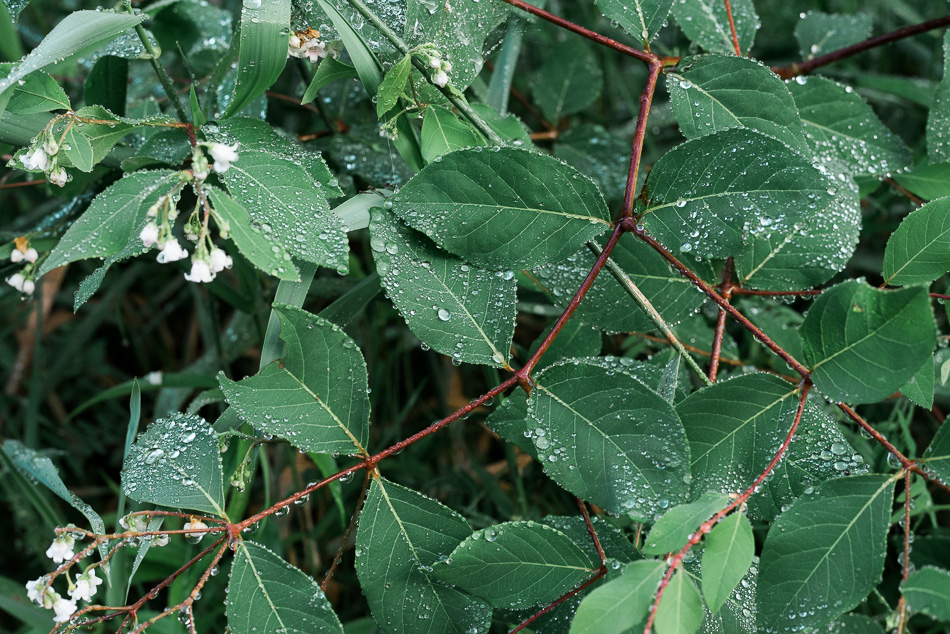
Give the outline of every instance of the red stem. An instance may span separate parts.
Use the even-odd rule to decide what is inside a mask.
[[[717,377],[720,360],[726,320],[726,312],[720,309],[718,314],[712,350],[710,355],[711,359],[710,367],[708,376],[711,382],[715,383]],[[723,276],[723,281],[720,287],[724,299],[729,300],[733,289],[732,278],[734,264],[733,257],[727,259]]]
[[[581,498],[577,497],[576,499],[586,525],[588,533],[596,549],[602,565],[606,562],[606,557],[605,553],[595,529],[587,508],[585,503]]]
[[[540,617],[549,612],[565,601],[588,587],[603,577],[606,573],[606,567],[602,566],[593,577],[548,605],[527,619],[511,630],[509,634],[515,634],[521,631]]]
[[[730,0],[724,0],[726,12],[727,14],[736,55],[741,57],[743,55],[741,49],[738,39],[734,21],[730,3]]]
[[[640,107],[632,147],[627,181],[625,189],[622,218],[632,217],[633,209],[633,204],[645,137],[647,121],[651,107],[659,74],[662,68],[662,64],[656,60],[650,63],[648,76],[645,88],[640,97]]]

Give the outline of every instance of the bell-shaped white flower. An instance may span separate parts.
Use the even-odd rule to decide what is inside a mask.
[[[28,153],[19,157],[21,162],[27,170],[31,170],[46,171],[49,165],[48,155],[44,149],[40,147],[35,147]]]
[[[27,582],[26,587],[28,599],[36,604],[47,608],[52,606],[58,596],[51,588],[46,587],[48,580],[47,576],[42,576],[34,580]]]
[[[430,57],[428,62],[430,67],[437,70],[443,69],[442,68],[443,61],[436,57]]]
[[[46,551],[46,555],[58,564],[72,558],[74,554],[74,547],[75,541],[71,534],[65,533],[57,536],[51,545]]]
[[[23,283],[22,289],[21,290],[24,295],[32,295],[35,290],[35,282],[32,280],[26,279]]]
[[[45,142],[43,147],[46,153],[50,156],[56,155],[60,149],[58,144],[54,139],[49,139]]]
[[[159,263],[167,263],[183,259],[188,257],[188,251],[182,248],[176,238],[165,242],[161,251],[156,258]]]
[[[19,263],[25,259],[25,253],[20,251],[19,249],[13,249],[10,256],[10,261],[13,263]]]
[[[153,246],[158,243],[159,233],[159,228],[157,224],[153,222],[148,222],[140,233],[140,237],[145,247],[151,248]]]
[[[231,268],[233,262],[232,258],[225,253],[221,248],[213,248],[210,252],[210,267],[213,272],[217,273],[227,268]]]
[[[441,70],[433,74],[432,78],[432,82],[436,85],[440,87],[444,87],[449,81],[449,77],[445,71]]]
[[[205,524],[199,520],[192,518],[192,520],[184,524],[183,530],[187,531],[192,530],[205,530],[209,527]]]
[[[69,621],[73,614],[75,613],[77,608],[75,600],[68,600],[60,597],[53,603],[52,608],[54,611],[54,622],[61,623]]]
[[[220,173],[226,172],[230,168],[230,163],[239,159],[237,154],[238,144],[236,143],[232,146],[220,143],[212,143],[209,150],[214,162],[214,168],[215,172]]]
[[[38,252],[32,247],[27,249],[24,255],[25,260],[31,263],[35,263],[38,258]]]
[[[213,281],[215,274],[212,270],[208,262],[202,259],[192,258],[192,267],[190,273],[186,273],[184,276],[186,280],[198,283],[205,283]]]
[[[18,291],[23,292],[25,280],[24,276],[20,273],[17,273],[5,279],[6,283],[13,287]]]
[[[92,598],[97,592],[97,588],[103,581],[97,577],[93,569],[89,569],[77,578],[74,589],[69,590],[70,597],[75,601],[82,600],[89,602]]]
[[[68,179],[67,171],[62,167],[58,167],[48,174],[48,180],[54,184],[63,187],[66,183]]]
[[[451,62],[447,61],[443,61],[442,64],[442,70],[443,70],[447,73],[452,71],[452,66]]]

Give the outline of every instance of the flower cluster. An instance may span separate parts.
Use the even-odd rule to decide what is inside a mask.
[[[27,597],[37,605],[54,611],[54,619],[58,624],[68,621],[77,610],[77,602],[81,600],[89,602],[97,592],[97,588],[102,582],[95,573],[94,566],[90,566],[73,581],[67,575],[69,599],[64,598],[52,588],[52,580],[48,575],[26,582]],[[72,560],[74,556],[75,539],[71,533],[59,533],[45,553],[55,563],[59,564]]]
[[[24,295],[31,295],[35,289],[34,274],[35,276],[36,265],[39,255],[35,248],[29,247],[28,240],[24,237],[20,237],[15,240],[15,247],[11,253],[10,260],[13,263],[25,263],[25,266],[18,272],[5,279],[6,283],[15,288]]]
[[[437,53],[429,57],[428,64],[434,71],[431,77],[432,82],[439,87],[444,87],[450,80],[449,74],[452,69],[452,64],[447,60],[443,60]]]
[[[327,56],[328,52],[324,42],[319,41],[320,32],[308,28],[307,30],[301,31],[297,31],[290,35],[289,41],[288,52],[288,57],[307,58],[313,63],[316,63],[320,59]]]
[[[238,160],[237,150],[240,144],[229,145],[221,143],[212,142],[210,143],[203,143],[196,147],[192,159],[192,173],[195,180],[202,182],[206,180],[210,173],[211,166],[201,149],[201,145],[207,147],[212,159],[214,171],[219,174],[228,171],[231,163]]]
[[[50,182],[61,187],[65,186],[68,179],[67,171],[58,164],[60,146],[53,137],[51,131],[47,130],[34,139],[29,149],[18,157],[24,169],[30,171],[43,171]]]

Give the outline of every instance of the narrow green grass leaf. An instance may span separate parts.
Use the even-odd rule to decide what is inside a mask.
[[[236,87],[222,116],[226,118],[232,116],[265,92],[277,80],[287,62],[290,30],[291,0],[249,0],[243,4],[241,15],[239,61]]]

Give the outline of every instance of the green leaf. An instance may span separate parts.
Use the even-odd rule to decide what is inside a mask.
[[[604,16],[615,22],[629,34],[643,44],[654,39],[666,22],[674,0],[597,0],[597,5]]]
[[[750,522],[742,512],[735,512],[717,524],[705,539],[705,546],[702,557],[702,589],[709,609],[714,613],[719,611],[751,566],[755,553],[755,543]]]
[[[936,434],[924,453],[923,461],[927,469],[933,473],[945,483],[950,483],[950,425],[943,424],[938,430]]]
[[[777,519],[770,529],[762,552],[757,597],[759,627],[766,631],[778,631],[793,627],[797,628],[820,627],[859,604],[879,582],[885,561],[887,533],[894,486],[892,477],[864,474],[822,482],[814,494],[803,497]]]
[[[358,74],[355,67],[341,62],[331,56],[327,56],[321,62],[301,100],[301,104],[305,105],[313,101],[322,88],[335,80],[342,79],[357,78]]]
[[[424,116],[421,134],[421,149],[423,158],[427,164],[432,162],[440,156],[465,148],[486,145],[485,140],[471,125],[459,119],[455,114],[444,108],[432,105],[428,107]]]
[[[872,17],[865,13],[856,13],[852,15],[823,13],[819,11],[809,11],[802,14],[800,21],[795,26],[794,34],[799,46],[802,57],[807,60],[826,53],[843,48],[869,38],[872,31]]]
[[[620,634],[635,626],[644,620],[653,601],[655,592],[666,570],[666,563],[658,560],[644,560],[630,563],[619,578],[610,581],[592,591],[580,604],[571,623],[570,634]]]
[[[691,0],[687,2],[681,0],[673,3],[672,12],[680,27],[689,39],[711,53],[736,54],[736,51],[725,3],[720,0]],[[751,47],[760,24],[752,0],[731,0],[731,8],[738,40],[741,51],[745,54]]]
[[[600,354],[602,345],[602,336],[600,332],[577,319],[571,319],[565,323],[555,339],[550,344],[546,352],[535,366],[535,370],[539,371],[557,362],[570,358],[595,357]],[[557,321],[550,324],[533,342],[528,351],[528,357],[533,355],[553,328]]]
[[[23,115],[71,108],[69,98],[55,80],[43,71],[35,71],[22,79],[22,84],[18,83],[11,92],[6,109],[12,114]],[[0,77],[6,77],[15,65],[11,63],[2,63],[0,67]]]
[[[597,124],[589,123],[580,123],[559,134],[557,141],[554,146],[554,155],[593,179],[607,200],[609,208],[617,208],[622,201],[629,169],[630,144],[627,140]]]
[[[248,2],[244,4],[241,13],[239,60],[236,85],[223,116],[225,118],[232,116],[265,92],[277,79],[283,70],[288,57],[289,35],[288,29],[291,21],[291,0],[268,0],[264,2]]]
[[[280,337],[285,343],[284,353],[280,359],[265,366],[258,374],[235,383],[220,374],[219,382],[229,404],[245,420],[262,431],[288,440],[292,445],[306,451],[324,453],[365,454],[369,430],[369,404],[366,366],[358,347],[338,326],[298,308],[275,303],[274,310],[279,315],[281,326]]]
[[[563,533],[549,526],[531,521],[515,521],[492,526],[476,532],[464,540],[446,559],[433,567],[433,574],[440,579],[486,600],[495,607],[520,608],[549,603],[582,583],[595,573],[598,565]]]
[[[575,170],[551,157],[512,148],[475,149],[456,151],[427,166],[392,197],[393,211],[415,229],[422,231],[443,248],[485,268],[515,268],[532,267],[564,259],[587,241],[609,228],[609,211],[595,185]]]
[[[787,83],[801,116],[809,142],[821,160],[842,166],[846,172],[856,175],[874,175],[879,177],[907,166],[911,161],[910,151],[899,136],[895,135],[884,125],[865,101],[850,87],[822,77],[799,77]]]
[[[924,409],[930,410],[933,406],[935,391],[935,365],[933,355],[930,355],[927,361],[917,371],[911,379],[900,388],[900,392],[907,397],[913,402]]]
[[[144,222],[147,209],[158,197],[167,193],[172,189],[177,178],[177,174],[168,170],[138,172],[128,175],[110,186],[97,196],[83,214],[68,230],[40,269],[40,276],[60,266],[82,259],[114,255],[123,250],[134,237],[133,230]]]
[[[36,47],[13,67],[8,75],[0,80],[0,114],[14,92],[8,90],[33,72],[58,62],[75,54],[110,41],[123,32],[144,21],[149,16],[145,14],[135,15],[128,13],[119,13],[109,10],[82,10],[70,13],[57,24]]]
[[[726,494],[714,491],[707,491],[697,501],[678,505],[665,512],[656,522],[646,538],[641,551],[649,555],[658,555],[670,552],[677,552],[689,543],[690,536],[699,529],[700,525],[726,506],[730,500]]]
[[[603,88],[603,72],[589,45],[579,38],[572,38],[556,44],[532,81],[533,98],[546,118],[555,124],[563,117],[582,111],[598,99]]]
[[[871,287],[859,281],[847,281],[829,289],[816,299],[799,331],[802,338],[805,361],[812,369],[811,377],[819,391],[829,398],[850,403],[869,403],[883,399],[899,389],[927,360],[935,346],[935,327],[926,287],[912,287],[894,291],[885,291]]]
[[[268,274],[282,280],[299,281],[299,275],[291,260],[290,254],[277,243],[251,224],[247,210],[235,200],[217,188],[208,188],[208,195],[211,201],[216,218],[227,227],[231,238],[243,255],[258,268]]]
[[[29,4],[30,0],[3,0],[3,5],[8,15],[0,17],[9,17],[12,23],[16,23],[20,14]]]
[[[665,590],[657,610],[654,623],[657,634],[692,634],[698,630],[703,621],[705,615],[701,597],[699,591],[683,569],[679,569],[675,572]]]
[[[347,19],[332,5],[326,0],[316,0],[320,7],[330,19],[333,26],[337,31],[360,79],[368,94],[372,96],[377,94],[377,90],[383,79],[383,68],[361,34],[352,27]]]
[[[880,623],[867,616],[859,614],[845,614],[828,625],[826,631],[830,634],[885,634],[885,631]]]
[[[604,367],[605,361],[589,360],[583,363],[576,361],[551,366],[540,373],[530,397],[528,427],[546,473],[565,489],[615,514],[626,513],[641,521],[649,521],[665,507],[686,501],[689,483],[689,451],[680,421],[672,407],[654,391],[623,370],[622,365]]]
[[[929,114],[927,125],[926,135],[928,158],[931,164],[936,164],[950,162],[950,134],[946,131],[950,130],[950,70],[950,31],[946,31],[943,38],[944,62],[944,74],[937,88]]]
[[[166,417],[155,421],[137,438],[124,462],[121,477],[123,491],[130,499],[168,507],[194,510],[224,516],[224,499],[221,456],[217,437],[210,425],[200,417],[174,413]]]
[[[408,228],[400,221],[384,210],[374,209],[370,226],[370,244],[382,284],[412,331],[420,340],[440,353],[452,356],[453,360],[496,366],[507,367],[515,324],[517,282],[512,271],[489,271],[469,265],[462,259],[444,252],[423,236]]]
[[[78,130],[76,125],[71,125],[67,129],[61,145],[61,151],[73,166],[84,172],[91,172],[94,165],[93,158],[93,150],[90,141]]]
[[[142,119],[132,119],[118,116],[100,106],[95,105],[82,108],[75,113],[81,117],[103,121],[103,123],[77,123],[76,125],[82,133],[89,141],[93,150],[93,163],[99,163],[105,158],[116,144],[131,131],[139,127],[145,126],[149,123],[162,122],[169,122],[173,120],[163,115],[157,115]],[[185,132],[180,129],[179,133],[184,137]]]
[[[793,231],[795,225],[812,210],[826,208],[832,201],[828,180],[810,161],[775,139],[742,127],[684,142],[667,153],[656,163],[647,180],[645,189],[648,200],[643,211],[643,221],[647,229],[674,252],[689,253],[707,257],[727,257],[739,254],[749,239],[762,235]]]
[[[86,79],[84,95],[86,103],[99,105],[114,113],[124,116],[127,102],[129,79],[129,60],[113,55],[106,55],[98,58]],[[176,130],[177,135],[184,137],[180,130]]]
[[[671,269],[665,259],[648,245],[634,235],[624,234],[611,254],[611,259],[619,265],[668,323],[674,324],[696,312],[704,302],[704,296],[684,277]],[[598,328],[611,332],[652,331],[656,328],[654,323],[612,275],[605,271],[595,281],[575,313],[576,317]],[[597,259],[588,247],[582,247],[580,251],[563,261],[540,268],[536,273],[537,282],[551,292],[555,304],[563,309],[583,282]],[[713,280],[712,269],[706,264],[697,264],[693,269],[704,279]],[[597,241],[603,245],[603,239]]]
[[[376,107],[377,116],[381,118],[398,103],[399,98],[403,95],[410,76],[412,55],[406,55],[388,71],[378,89]]]
[[[488,427],[506,441],[515,445],[524,452],[536,459],[537,452],[533,444],[526,435],[527,427],[527,394],[520,390],[516,390],[501,403],[488,417],[485,422]]]
[[[226,601],[228,629],[235,634],[247,634],[272,631],[329,634],[343,634],[343,628],[320,587],[313,579],[262,545],[241,540],[236,547],[238,551],[232,566]]]
[[[737,127],[749,128],[776,138],[802,154],[808,149],[803,127],[794,100],[783,82],[767,67],[759,62],[738,56],[733,52],[723,55],[704,55],[684,58],[667,75],[667,84],[675,116],[684,135],[691,139]]]
[[[909,213],[890,237],[885,248],[883,271],[886,284],[903,285],[936,281],[950,270],[950,197],[933,201]]]
[[[910,611],[926,614],[938,620],[945,621],[950,620],[950,572],[934,567],[925,567],[911,574],[907,580],[902,583],[901,590]]]
[[[914,166],[910,172],[894,174],[894,178],[899,184],[926,201],[950,195],[950,164],[942,163],[931,165],[925,160]]]
[[[419,493],[376,477],[371,485],[362,511],[356,538],[356,571],[373,616],[385,630],[395,632],[415,632],[421,630],[453,634],[484,633],[489,629],[492,609],[485,602],[444,584],[429,574],[433,566],[442,558],[447,557],[461,542],[472,534],[471,528],[461,516],[438,502]]]

